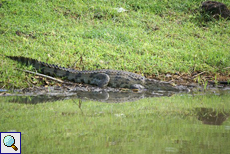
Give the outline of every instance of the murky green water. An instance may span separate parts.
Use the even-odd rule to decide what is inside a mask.
[[[193,93],[184,93],[175,94],[170,97],[166,96],[160,97],[149,97],[132,101],[126,101],[123,103],[108,103],[90,100],[85,96],[81,98],[72,96],[55,97],[42,95],[38,97],[33,96],[27,97],[23,96],[19,97],[14,96],[8,97],[0,97],[0,121],[1,119],[0,131],[6,132],[9,131],[17,131],[22,132],[22,153],[119,153],[185,153],[226,154],[230,153],[230,122],[229,118],[230,114],[230,91],[220,92],[213,91],[205,94],[201,92]]]

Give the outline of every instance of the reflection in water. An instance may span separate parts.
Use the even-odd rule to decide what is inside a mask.
[[[91,100],[103,102],[112,103],[118,103],[125,102],[136,101],[143,98],[150,97],[169,96],[173,95],[173,93],[171,92],[165,92],[161,91],[155,92],[140,92],[142,93],[136,92],[113,92],[101,91],[97,92],[93,91],[92,92],[88,91],[77,91],[79,92],[65,94],[61,93],[51,93],[36,95],[14,95],[8,96],[6,97],[7,101],[11,102],[29,104],[34,104],[48,102],[52,102],[60,100],[73,99]]]
[[[7,96],[7,101],[15,103],[33,104],[36,104],[46,102],[52,102],[60,100],[64,100],[66,98],[62,96],[56,96],[42,95],[38,95],[36,96]]]
[[[34,104],[46,102],[50,102],[67,99],[74,99],[91,100],[103,102],[113,103],[126,102],[135,101],[143,98],[150,97],[170,96],[176,93],[179,93],[179,91],[169,91],[151,90],[147,90],[135,91],[128,89],[119,89],[107,87],[108,88],[102,88],[90,86],[81,87],[77,86],[51,86],[49,87],[36,87],[19,90],[15,90],[11,93],[0,93],[0,96],[8,96],[4,98],[6,99],[10,102],[14,102],[30,104]],[[15,93],[18,92],[18,94]]]
[[[198,117],[198,120],[202,121],[203,124],[214,125],[220,125],[229,117],[229,113],[227,113],[223,111],[219,112],[221,111],[216,111],[211,108],[196,108],[195,110]]]

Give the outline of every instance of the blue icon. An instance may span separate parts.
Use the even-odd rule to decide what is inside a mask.
[[[4,145],[8,147],[12,147],[16,152],[18,149],[14,144],[15,144],[15,140],[13,136],[9,135],[8,135],[4,137],[3,141]]]

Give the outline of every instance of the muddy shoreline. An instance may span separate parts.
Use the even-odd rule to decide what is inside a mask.
[[[73,99],[90,100],[102,102],[112,103],[129,102],[134,101],[145,98],[154,97],[160,97],[164,96],[169,97],[175,94],[189,94],[193,95],[199,92],[210,93],[217,95],[219,95],[226,91],[230,93],[230,77],[226,75],[224,76],[219,75],[215,77],[205,72],[197,72],[190,75],[186,74],[167,74],[156,76],[147,76],[148,78],[153,79],[170,82],[176,84],[175,88],[182,89],[177,91],[167,90],[156,90],[146,89],[140,90],[134,89],[114,88],[108,87],[104,88],[100,88],[92,85],[76,83],[67,81],[62,81],[58,83],[59,79],[56,81],[36,75],[31,78],[35,78],[41,82],[30,83],[30,88],[12,89],[8,89],[0,88],[0,96],[7,97],[12,97],[11,101],[14,102],[33,104],[68,99]],[[40,83],[44,86],[36,86]]]
[[[141,90],[137,90],[118,88],[110,88],[112,87],[101,88],[90,85],[67,82],[60,85],[56,85],[48,86],[47,85],[38,87],[39,86],[34,86],[29,88],[17,89],[12,89],[8,90],[4,89],[0,89],[0,96],[5,97],[12,97],[11,102],[16,102],[20,103],[33,104],[48,102],[50,102],[67,99],[75,99],[90,100],[102,102],[112,103],[116,103],[136,101],[140,99],[152,97],[160,97],[164,96],[169,97],[175,94],[189,94],[193,95],[199,92],[211,93],[216,95],[220,95],[224,92],[230,93],[230,84],[213,84],[215,83],[207,84],[204,88],[204,85],[200,85],[197,83],[190,83],[185,86],[190,90],[186,91],[182,90],[183,91],[151,90],[147,89]],[[181,84],[177,87],[182,86]]]

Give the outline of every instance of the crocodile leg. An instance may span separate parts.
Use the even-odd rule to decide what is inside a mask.
[[[91,81],[90,80],[90,84],[93,84],[98,85],[96,86],[103,88],[101,87],[106,87],[108,84],[110,80],[110,79],[109,75],[108,75],[104,73],[97,73],[99,74],[94,74]]]

